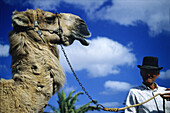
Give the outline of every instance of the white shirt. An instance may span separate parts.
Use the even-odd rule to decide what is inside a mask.
[[[142,86],[135,87],[131,89],[130,90],[126,100],[126,106],[128,106],[141,103],[149,99],[155,95],[159,93],[160,93],[164,92],[166,88],[165,87],[161,87],[156,84],[157,86],[158,87],[153,90],[143,84],[142,85]],[[164,113],[163,108],[163,100],[161,96],[158,96],[156,97],[150,101],[144,104],[137,107],[133,107],[125,110],[125,113]],[[166,113],[170,113],[170,105],[169,101],[164,102],[166,103]]]

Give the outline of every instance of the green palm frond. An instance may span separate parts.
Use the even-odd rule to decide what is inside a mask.
[[[88,103],[84,105],[77,109],[76,110],[75,103],[77,100],[78,102],[78,96],[82,94],[83,94],[83,92],[79,92],[73,95],[73,94],[75,91],[76,90],[71,91],[68,96],[67,98],[66,95],[63,89],[62,92],[58,92],[58,98],[57,103],[58,101],[59,108],[57,109],[51,105],[50,104],[48,105],[54,112],[55,113],[84,113],[90,110],[92,111],[95,110],[101,110],[99,109],[95,106],[91,106],[89,105],[93,102],[91,101]]]
[[[55,113],[60,113],[60,111],[55,107],[49,104],[48,103],[48,107],[50,107],[54,112]],[[45,113],[45,112],[44,111],[44,113]]]
[[[73,92],[72,90],[66,100],[67,104],[67,105],[69,108],[70,109],[71,109],[73,105],[71,103],[72,94],[76,91],[74,89]]]
[[[75,94],[71,99],[70,103],[73,105],[74,105],[76,101],[78,101],[77,97],[81,94],[83,94],[83,92],[79,92]]]
[[[88,111],[92,111],[96,110],[100,111],[101,110],[97,107],[95,106],[91,106],[89,105],[93,102],[91,100],[90,102],[82,106],[78,109],[77,108],[76,113],[84,113]]]

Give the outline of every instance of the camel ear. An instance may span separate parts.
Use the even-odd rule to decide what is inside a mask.
[[[12,19],[12,23],[13,27],[27,27],[29,24],[29,20],[27,16],[23,13],[20,13],[15,11],[13,14]]]

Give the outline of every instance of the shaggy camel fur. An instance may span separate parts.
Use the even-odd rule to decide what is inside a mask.
[[[12,62],[11,66],[12,68],[13,78],[9,80],[1,79],[0,82],[0,113],[35,113],[42,112],[48,103],[48,101],[52,95],[62,87],[65,80],[65,75],[63,70],[59,62],[59,55],[58,50],[56,44],[62,44],[66,46],[72,44],[74,40],[78,40],[84,45],[88,45],[88,42],[84,39],[90,36],[90,34],[84,21],[79,17],[72,14],[60,13],[62,14],[54,14],[50,12],[43,11],[39,9],[34,10],[29,10],[22,12],[16,12],[18,11],[13,12],[12,20],[13,26],[13,30],[9,34],[10,49],[10,53],[12,56]]]

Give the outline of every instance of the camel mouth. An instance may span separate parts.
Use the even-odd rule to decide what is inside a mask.
[[[72,31],[73,37],[74,35],[75,40],[78,40],[82,45],[87,46],[89,45],[89,42],[84,38],[89,38],[91,35],[89,32],[88,35],[84,35],[80,33],[78,33],[74,31]]]

